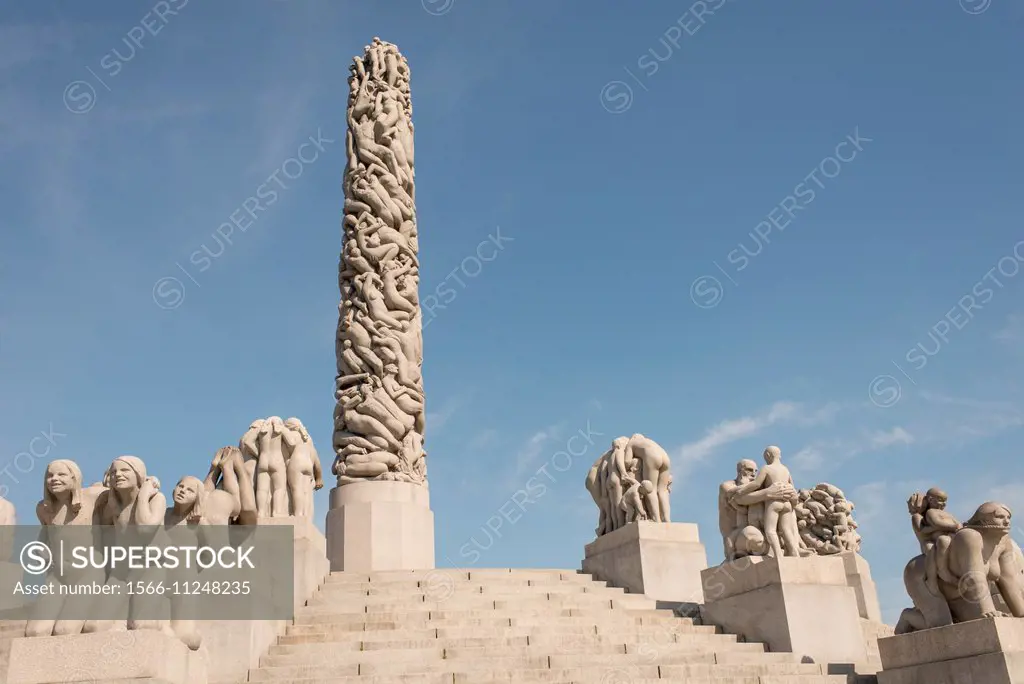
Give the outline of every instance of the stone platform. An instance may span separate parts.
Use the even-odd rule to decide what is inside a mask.
[[[6,684],[206,684],[205,658],[196,652],[192,652],[177,638],[153,631],[114,631],[101,633],[67,636],[20,638],[12,643]]]
[[[434,520],[429,505],[429,491],[426,486],[396,481],[368,481],[350,483],[333,488],[330,494],[330,507],[326,522],[327,553],[331,571],[366,572],[398,570],[429,569],[434,567]]]
[[[991,618],[977,620],[879,639],[878,643],[883,669],[878,675],[878,684],[1024,684],[1024,618]]]
[[[601,536],[586,546],[582,569],[596,579],[635,594],[643,594],[664,603],[704,603],[704,598],[700,572],[707,568],[706,550],[700,541],[697,525],[689,523],[658,523],[647,521],[637,521]]]
[[[868,660],[855,591],[848,586],[844,560],[835,556],[773,558],[749,557],[729,562],[702,572],[705,600],[704,613],[705,621],[751,640],[764,642],[771,651],[788,652],[821,663],[853,667]]]

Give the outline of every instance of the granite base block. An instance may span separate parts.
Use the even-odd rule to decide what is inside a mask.
[[[381,571],[431,569],[435,568],[434,527],[433,514],[429,506],[429,491],[426,486],[394,481],[368,481],[349,483],[332,489],[326,523],[327,555],[330,562],[330,571],[360,572],[365,573]]]

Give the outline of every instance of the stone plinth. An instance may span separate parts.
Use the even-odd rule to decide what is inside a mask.
[[[360,572],[419,569],[431,569],[435,567],[433,514],[429,506],[429,492],[427,486],[395,481],[368,481],[349,483],[332,489],[326,523],[327,551],[331,571]]]
[[[880,684],[1024,684],[1024,618],[990,618],[977,620],[879,639],[878,643],[883,669],[877,676]]]
[[[199,623],[202,636],[202,645],[199,652],[205,658],[209,684],[232,684],[245,680],[249,670],[257,668],[262,657],[285,630],[288,621],[259,619],[237,620],[204,620]],[[289,525],[294,531],[293,577],[293,605],[298,610],[317,590],[329,573],[325,537],[308,518],[287,517],[259,518],[258,526]],[[253,598],[254,613],[258,613],[259,592],[273,591],[273,587],[257,588]]]
[[[205,658],[209,684],[234,684],[245,681],[249,670],[258,668],[260,659],[285,631],[287,621],[276,620],[225,620],[223,621],[204,621],[199,624],[202,634],[202,645],[199,653]]]
[[[877,588],[871,577],[870,567],[865,559],[855,552],[845,552],[837,555],[843,560],[846,575],[847,585],[851,587],[855,593],[860,617],[876,623],[882,623],[880,607],[877,595]]]
[[[866,661],[867,657],[855,592],[848,586],[843,559],[833,556],[772,558],[750,557],[728,562],[701,572],[705,599],[704,614],[705,622],[722,627],[724,631],[741,635],[750,641],[764,642],[772,652],[792,652],[821,664],[858,664]]]
[[[673,603],[704,603],[701,580],[701,571],[707,567],[706,551],[700,542],[697,525],[688,523],[659,523],[647,521],[637,521],[600,537],[586,546],[581,570],[610,585],[625,589],[630,593],[644,594],[659,601]]]
[[[295,536],[294,559],[294,604],[296,609],[304,605],[307,599],[317,590],[331,570],[327,557],[327,543],[325,537],[310,519],[291,516],[286,517],[258,518],[258,526],[275,525],[289,525],[293,527]]]
[[[72,684],[76,683],[147,684],[206,684],[205,659],[199,653],[191,651],[177,638],[154,631],[136,630],[66,636],[19,638],[12,643],[7,679],[0,678],[8,684]]]

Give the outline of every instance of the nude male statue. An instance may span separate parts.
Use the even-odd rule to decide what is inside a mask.
[[[792,496],[784,499],[766,501],[764,515],[764,534],[775,557],[800,556],[800,543],[798,523],[794,508],[798,496],[794,487]],[[766,465],[750,482],[738,487],[732,494],[733,499],[778,485],[788,485],[793,489],[793,481],[789,469],[781,463],[781,450],[776,446],[769,446],[764,451],[763,456]]]
[[[637,433],[630,437],[625,447],[624,458],[627,463],[636,458],[641,465],[639,480],[651,482],[651,488],[644,488],[644,497],[652,520],[656,522],[669,522],[668,513],[670,509],[668,488],[670,483],[669,472],[671,463],[668,453],[657,443],[641,434]]]
[[[780,483],[767,488],[745,494],[735,494],[740,487],[753,481],[757,475],[757,464],[749,459],[741,459],[736,466],[737,478],[721,483],[719,490],[719,525],[723,540],[725,560],[734,560],[745,555],[760,555],[767,551],[764,536],[763,523],[766,501],[783,501],[793,499],[797,494],[795,488],[788,484]]]

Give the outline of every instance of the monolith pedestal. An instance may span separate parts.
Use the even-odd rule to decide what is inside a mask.
[[[370,482],[352,483],[332,489],[330,496],[331,505],[327,517],[327,546],[331,571],[361,572],[365,573],[388,570],[430,569],[435,567],[433,514],[429,506],[429,489],[424,486],[400,482]]]

